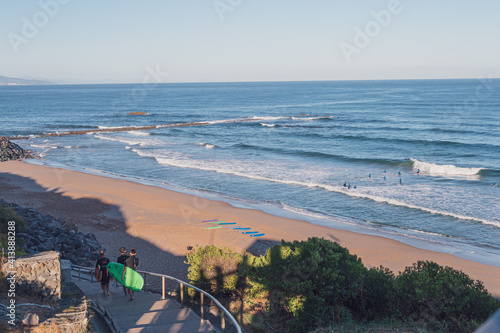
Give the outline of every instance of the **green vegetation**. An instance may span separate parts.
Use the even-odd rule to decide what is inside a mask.
[[[6,254],[8,248],[8,244],[9,236],[15,235],[18,230],[26,226],[26,222],[16,213],[12,210],[6,207],[0,206],[0,249],[4,249]],[[22,255],[27,254],[20,248],[16,236],[16,257]],[[9,235],[9,231],[11,232]]]
[[[391,332],[403,331],[416,332],[469,332],[475,329],[500,307],[500,303],[487,292],[480,281],[475,281],[462,272],[427,261],[420,261],[407,268],[397,276],[385,267],[367,269],[358,257],[349,253],[347,249],[334,242],[318,238],[311,238],[307,241],[286,242],[269,249],[264,256],[243,255],[226,248],[218,248],[214,246],[198,247],[188,255],[186,263],[190,264],[188,278],[192,284],[206,290],[228,305],[238,319],[252,332],[267,332],[269,324],[276,330],[291,332],[354,332],[358,331]]]

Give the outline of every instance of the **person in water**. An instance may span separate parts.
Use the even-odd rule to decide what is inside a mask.
[[[420,173],[420,169],[418,169],[416,173],[419,174]]]
[[[347,183],[345,181],[343,186],[346,187],[347,187]]]

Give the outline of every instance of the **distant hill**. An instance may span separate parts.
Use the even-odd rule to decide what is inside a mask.
[[[0,76],[0,85],[43,85],[54,84],[54,83],[47,81],[28,79],[12,78],[10,77]]]

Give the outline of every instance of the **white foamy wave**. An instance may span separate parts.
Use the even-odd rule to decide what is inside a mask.
[[[277,179],[263,175],[253,174],[245,170],[234,170],[230,164],[216,166],[212,164],[183,158],[167,158],[154,156],[160,164],[184,168],[188,168],[234,175],[251,179],[280,183],[289,185],[300,186],[311,188],[321,188],[327,191],[341,193],[353,197],[362,198],[381,203],[409,208],[418,210],[433,214],[452,217],[461,220],[467,220],[500,227],[500,222],[488,220],[471,216],[463,215],[426,207],[416,205],[397,199],[374,195],[366,193],[360,190],[349,190],[337,185],[328,185],[311,182],[298,181],[287,179]]]
[[[108,126],[98,126],[98,129],[119,129],[124,127],[122,126],[114,127]],[[134,126],[129,126],[132,127]],[[128,125],[127,127],[129,127]]]
[[[58,147],[59,146],[44,145],[30,144],[30,146],[34,148],[51,149],[57,149]]]
[[[207,149],[212,149],[216,147],[216,145],[214,144],[212,144],[200,142],[198,143],[197,144],[197,145],[202,146]]]
[[[128,145],[152,146],[154,146],[164,144],[160,140],[141,138],[137,137],[137,138],[130,137],[132,138],[123,137],[119,136],[115,137],[108,136],[101,134],[95,134],[94,137],[98,139],[113,141],[120,142],[124,143]]]
[[[459,167],[452,165],[442,165],[420,161],[412,158],[410,159],[413,163],[413,170],[415,171],[420,170],[421,173],[426,173],[432,175],[459,176],[473,176],[478,174],[483,168],[473,168]]]
[[[260,123],[262,126],[267,127],[274,127],[277,125],[275,124],[261,123]]]
[[[264,116],[262,117],[258,116],[255,116],[247,118],[252,120],[269,121],[273,121],[286,119],[290,119],[290,117],[276,116]]]
[[[150,133],[141,131],[128,131],[127,133],[134,135],[141,136],[146,136],[150,135]]]

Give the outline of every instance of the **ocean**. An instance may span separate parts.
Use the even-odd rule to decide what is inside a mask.
[[[500,267],[500,79],[465,80],[417,80],[150,84],[19,86],[0,86],[0,136],[30,136],[14,142],[37,153],[43,158],[29,162],[131,180],[228,202],[235,206],[258,209],[277,215],[301,219],[311,223],[391,238],[418,247],[446,253]],[[38,135],[68,131],[91,131],[84,135],[44,137]],[[152,126],[146,130],[131,130],[119,132],[91,132],[123,127]],[[193,123],[189,126],[168,126],[168,124]],[[141,116],[129,112],[144,112]]]

